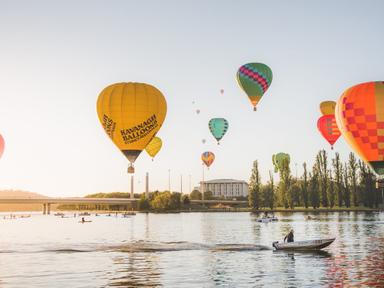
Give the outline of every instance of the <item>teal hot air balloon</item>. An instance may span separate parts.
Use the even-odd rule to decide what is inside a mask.
[[[209,127],[210,131],[214,137],[218,142],[219,145],[219,142],[223,137],[227,131],[229,125],[227,120],[223,118],[214,118],[209,121]]]
[[[237,72],[237,80],[239,85],[244,91],[248,95],[249,99],[254,107],[254,111],[256,111],[256,106],[260,100],[271,84],[273,76],[272,71],[268,66],[262,63],[247,63],[239,68]]]

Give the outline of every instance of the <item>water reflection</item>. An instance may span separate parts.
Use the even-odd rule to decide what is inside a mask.
[[[62,287],[83,287],[88,283],[90,287],[269,287],[358,287],[364,285],[368,287],[384,287],[384,213],[368,213],[342,212],[338,213],[274,213],[280,221],[268,223],[256,222],[262,215],[243,213],[184,213],[168,215],[139,214],[129,219],[121,219],[114,217],[99,217],[87,226],[80,226],[76,220],[47,217],[34,218],[21,222],[0,221],[0,230],[8,232],[0,234],[0,287],[55,287],[60,283]],[[295,231],[295,240],[336,237],[335,242],[323,251],[290,253],[272,250],[272,241],[282,241],[285,234],[292,227]]]
[[[144,253],[130,253],[124,257],[118,256],[114,257],[115,273],[113,273],[117,275],[113,275],[110,280],[109,286],[114,287],[157,287],[161,286],[161,271],[158,264],[159,259],[158,255],[154,254]]]

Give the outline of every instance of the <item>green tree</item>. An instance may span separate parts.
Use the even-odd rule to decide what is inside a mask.
[[[363,161],[359,160],[358,162],[360,174],[359,177],[359,189],[360,199],[362,199],[364,206],[367,206],[373,208],[376,204],[376,208],[378,203],[378,202],[375,184],[376,181],[375,176],[371,171],[370,169]]]
[[[213,193],[210,191],[205,191],[204,194],[204,200],[211,200],[215,197],[213,197]]]
[[[345,205],[346,207],[350,207],[350,195],[349,174],[349,170],[347,164],[348,163],[345,163],[343,175],[344,181],[344,199]]]
[[[303,166],[304,171],[303,173],[301,185],[302,198],[305,208],[308,208],[308,177],[307,166],[305,162],[304,161]]]
[[[275,190],[274,183],[273,174],[271,170],[269,170],[269,178],[268,187],[269,187],[267,191],[268,191],[265,197],[265,207],[269,207],[272,210],[274,207],[275,194]]]
[[[279,194],[280,202],[285,208],[289,208],[289,204],[292,200],[290,198],[290,193],[288,193],[291,183],[291,173],[288,160],[287,159],[283,159],[281,164],[281,168],[279,169],[280,175],[279,190]]]
[[[332,175],[332,171],[333,170],[329,169],[329,181],[328,194],[329,204],[332,209],[335,205],[335,196],[334,181]]]
[[[309,175],[309,179],[310,177],[309,184],[309,191],[310,201],[311,205],[314,209],[319,208],[320,204],[319,193],[319,174],[317,169],[317,165],[315,164],[312,170],[312,175],[310,172]]]
[[[301,192],[300,185],[298,182],[299,181],[293,181],[290,186],[288,192],[289,197],[286,199],[290,202],[288,202],[290,208],[293,209],[295,208],[295,205],[299,205],[300,201],[300,196]]]
[[[340,157],[338,152],[335,153],[335,157],[332,161],[333,167],[334,168],[335,182],[336,186],[335,187],[338,205],[340,207],[344,206],[343,205],[343,165],[340,160]]]
[[[190,199],[188,195],[184,194],[183,194],[181,199],[182,203],[182,204],[186,206],[190,204]]]
[[[161,192],[156,194],[150,204],[153,209],[159,211],[163,211],[180,209],[181,205],[181,193],[175,192],[172,193],[168,191],[164,191],[166,192]]]
[[[256,159],[253,163],[252,173],[250,178],[249,189],[248,198],[249,206],[254,209],[258,209],[260,206],[260,187],[261,185],[260,180],[260,176],[258,168],[258,162]]]
[[[357,190],[357,180],[358,168],[358,164],[356,159],[354,155],[355,154],[351,152],[350,151],[348,164],[349,172],[352,196],[352,200],[353,204],[355,207],[359,206],[359,202]]]
[[[321,198],[321,202],[323,207],[328,207],[327,189],[328,183],[327,155],[326,151],[324,150],[320,150],[317,155],[316,158],[316,162],[317,168],[319,175],[320,180]]]
[[[142,193],[138,203],[138,209],[139,211],[148,210],[150,209],[150,205],[149,198],[148,200],[145,196],[145,193]]]
[[[193,190],[190,194],[190,199],[193,200],[201,200],[202,198],[202,194],[201,192],[197,190]]]

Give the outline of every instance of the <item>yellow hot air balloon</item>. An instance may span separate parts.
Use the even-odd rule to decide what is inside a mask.
[[[119,83],[113,84],[105,88],[100,94],[97,101],[97,110],[99,119],[105,131],[114,143],[130,162],[128,173],[134,173],[133,163],[160,129],[166,116],[167,108],[166,100],[163,95],[158,89],[151,85],[142,83],[133,83]]]
[[[323,116],[324,115],[334,115],[335,113],[336,102],[334,101],[324,101],[320,103],[320,110]]]
[[[160,150],[162,146],[162,140],[158,137],[154,137],[146,147],[145,149],[148,154],[152,157],[152,162],[153,160],[153,159]]]

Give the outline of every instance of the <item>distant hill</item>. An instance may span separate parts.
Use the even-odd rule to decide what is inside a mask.
[[[33,192],[24,191],[20,190],[0,190],[0,198],[6,199],[13,198],[29,198],[33,199],[40,198],[49,198],[49,197]]]
[[[41,198],[50,198],[48,197],[37,193],[19,190],[0,190],[0,199],[4,199],[15,198],[13,199],[22,198],[28,198],[32,199]],[[0,212],[7,212],[28,211],[42,211],[42,205],[38,204],[0,204]],[[56,207],[52,206],[52,210]]]

